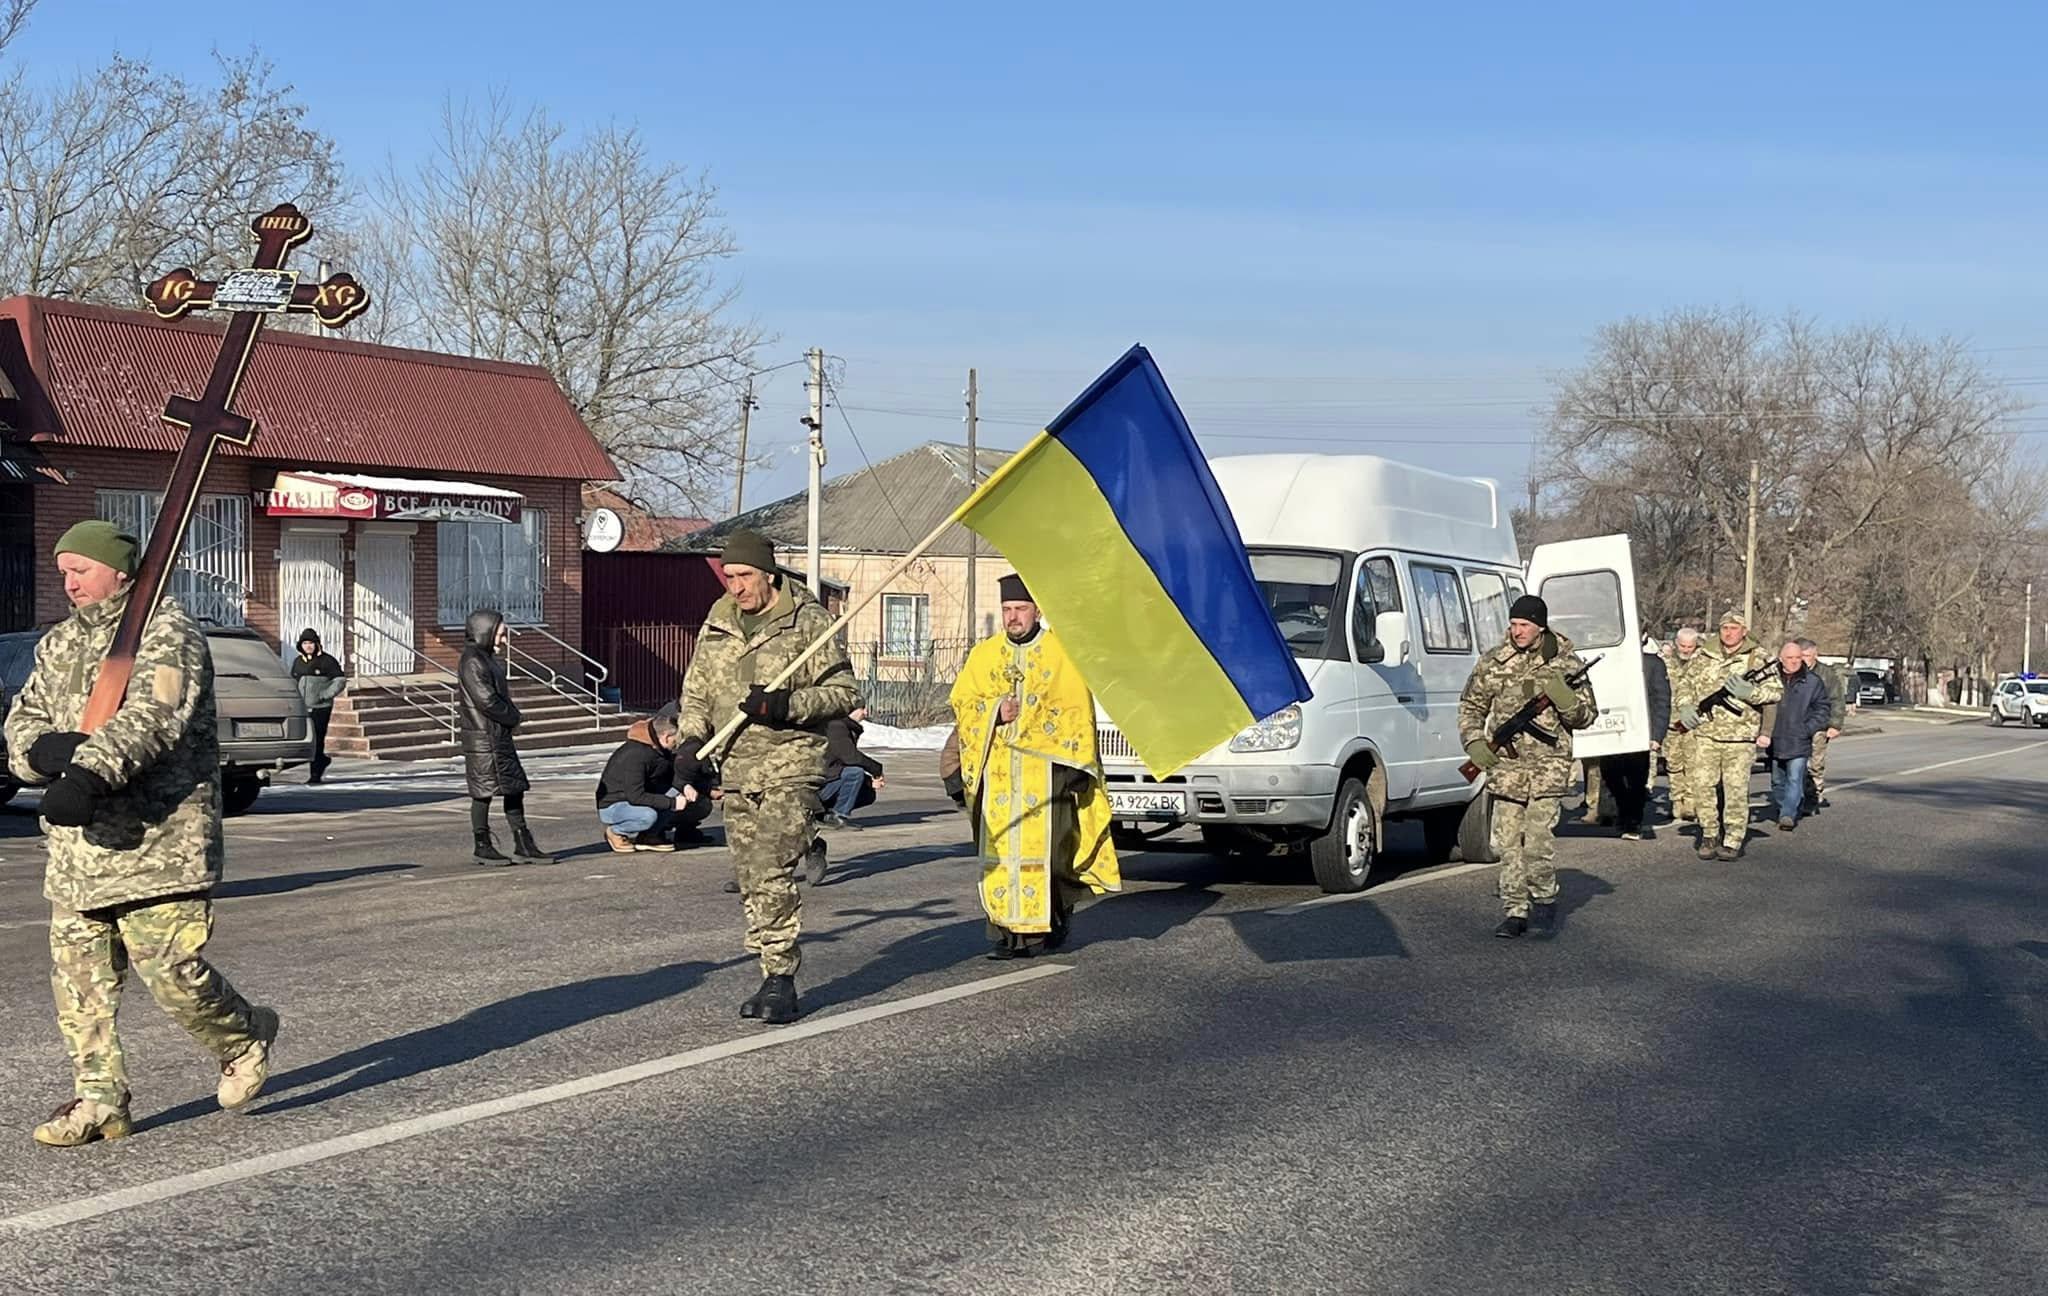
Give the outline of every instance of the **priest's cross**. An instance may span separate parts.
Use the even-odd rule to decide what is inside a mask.
[[[340,328],[368,308],[369,294],[350,274],[336,274],[319,283],[299,283],[297,272],[283,268],[291,249],[309,238],[313,225],[295,206],[286,202],[252,219],[250,227],[258,247],[252,268],[233,271],[217,282],[200,280],[186,267],[171,271],[148,286],[144,293],[156,315],[169,321],[203,308],[228,312],[230,317],[205,386],[199,398],[170,395],[161,414],[164,421],[186,431],[125,608],[80,723],[81,730],[90,734],[114,715],[126,694],[145,629],[168,583],[214,453],[223,441],[247,447],[257,434],[256,423],[231,408],[266,315],[281,312],[308,313],[327,328]]]

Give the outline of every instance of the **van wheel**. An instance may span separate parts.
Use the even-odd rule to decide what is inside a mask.
[[[1315,879],[1324,892],[1334,894],[1354,893],[1364,889],[1378,850],[1378,822],[1364,781],[1347,777],[1340,786],[1332,823],[1325,833],[1311,842],[1308,851]]]
[[[1466,863],[1490,864],[1498,862],[1498,856],[1494,848],[1492,837],[1493,803],[1490,790],[1482,788],[1463,809],[1458,833],[1459,851]]]
[[[261,781],[253,777],[239,777],[225,780],[222,787],[222,808],[225,815],[239,815],[245,813],[255,804],[262,789]]]

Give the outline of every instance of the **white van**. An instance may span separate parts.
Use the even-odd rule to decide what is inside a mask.
[[[1588,658],[1602,657],[1592,676],[1600,718],[1573,738],[1579,758],[1648,750],[1649,736],[1632,566],[1626,535],[1538,546],[1525,572],[1497,484],[1434,472],[1372,456],[1291,454],[1224,457],[1210,461],[1273,613],[1312,689],[1312,700],[1268,717],[1164,780],[1152,780],[1108,717],[1098,714],[1099,748],[1122,844],[1130,846],[1181,827],[1198,827],[1211,849],[1259,854],[1305,846],[1322,889],[1349,893],[1364,888],[1388,817],[1419,816],[1432,854],[1491,861],[1491,803],[1483,788],[1460,777],[1459,696],[1480,655],[1504,642],[1510,602],[1529,588],[1547,600],[1551,624]]]

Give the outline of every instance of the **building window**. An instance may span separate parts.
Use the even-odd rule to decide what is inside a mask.
[[[1462,586],[1457,573],[1449,568],[1411,564],[1411,577],[1415,590],[1425,652],[1469,652],[1472,647],[1471,628],[1467,617]]]
[[[883,594],[882,599],[882,656],[891,659],[923,659],[930,651],[929,597],[922,594]]]
[[[438,616],[442,627],[462,626],[471,612],[483,608],[497,609],[514,624],[543,624],[543,597],[548,581],[546,511],[528,508],[518,524],[495,522],[442,522],[437,524],[438,586]]]
[[[213,625],[244,626],[250,573],[248,497],[240,494],[205,494],[201,496],[188,522],[181,559],[170,576],[169,591],[196,620]],[[101,490],[95,494],[95,515],[138,537],[145,545],[161,510],[163,496],[158,492]]]

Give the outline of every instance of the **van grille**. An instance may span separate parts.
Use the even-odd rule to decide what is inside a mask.
[[[1136,755],[1119,729],[1112,725],[1098,725],[1097,733],[1098,745],[1098,759],[1118,759],[1129,760],[1136,759]]]

